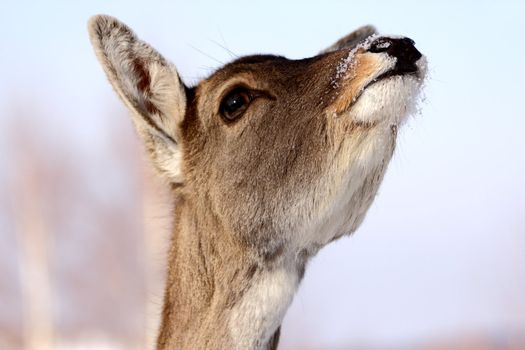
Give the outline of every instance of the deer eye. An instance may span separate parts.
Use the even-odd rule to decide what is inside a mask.
[[[220,106],[220,112],[223,117],[228,121],[233,121],[237,119],[243,115],[246,110],[253,99],[253,95],[247,90],[243,88],[239,88],[233,90],[227,95],[223,99]]]

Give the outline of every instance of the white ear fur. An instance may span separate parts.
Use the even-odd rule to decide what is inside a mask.
[[[174,66],[168,62],[154,49],[146,43],[138,39],[130,28],[113,17],[102,15],[92,17],[89,21],[88,26],[91,41],[100,62],[113,87],[124,102],[133,113],[133,119],[136,129],[143,140],[156,166],[171,182],[183,182],[180,166],[179,125],[184,116],[186,107],[185,86],[181,81]]]
[[[320,54],[328,53],[342,49],[351,49],[358,45],[358,44],[374,34],[377,34],[376,28],[370,25],[366,25],[368,26],[363,26],[340,39],[329,47],[321,51],[320,50]]]

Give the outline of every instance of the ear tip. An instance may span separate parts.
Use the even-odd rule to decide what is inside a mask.
[[[368,25],[363,26],[357,30],[361,32],[361,33],[369,35],[377,34],[378,32],[375,26],[370,24]]]
[[[112,17],[107,15],[99,14],[100,15],[95,15],[89,18],[88,23],[88,29],[90,33],[107,31],[107,30],[110,26],[109,24],[113,22],[113,23],[119,21]]]
[[[120,31],[124,31],[128,33],[132,33],[131,29],[130,29],[123,23],[114,17],[108,15],[102,14],[98,14],[100,15],[95,15],[89,18],[88,23],[88,31],[93,42],[94,41],[101,41],[103,38],[111,36],[116,30]]]

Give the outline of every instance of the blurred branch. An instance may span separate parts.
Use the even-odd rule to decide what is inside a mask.
[[[27,129],[16,129],[16,140],[25,140],[24,144],[16,145],[16,171],[15,182],[12,187],[16,195],[15,204],[15,216],[16,234],[19,248],[18,253],[22,287],[26,345],[27,350],[45,350],[53,348],[53,337],[52,296],[49,268],[49,234],[43,210],[41,187],[38,165],[39,161],[35,157],[31,142],[32,138],[22,134],[27,133]]]

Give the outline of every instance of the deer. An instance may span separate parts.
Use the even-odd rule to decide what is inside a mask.
[[[406,37],[379,35],[373,26],[365,26],[347,35],[311,58],[289,59],[282,56],[261,54],[240,57],[220,68],[194,86],[186,86],[174,65],[117,19],[106,15],[97,15],[89,19],[88,30],[96,55],[115,91],[131,112],[133,123],[153,166],[165,181],[174,204],[171,240],[168,249],[167,275],[160,327],[156,344],[156,349],[277,349],[282,321],[304,275],[307,263],[323,246],[356,231],[375,197],[395,148],[399,128],[417,109],[427,69],[426,59],[415,47],[414,41]]]

